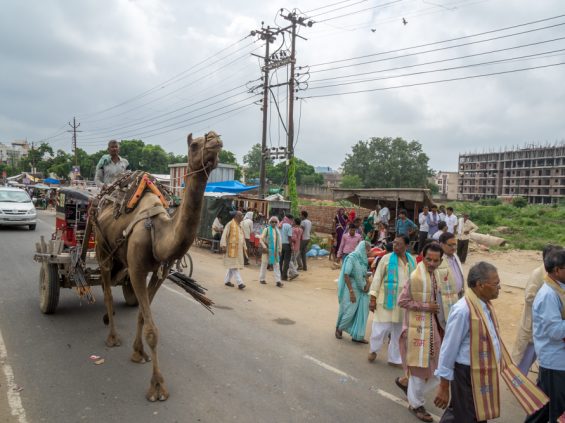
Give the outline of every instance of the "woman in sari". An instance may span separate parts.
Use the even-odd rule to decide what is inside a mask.
[[[370,282],[367,275],[368,267],[368,259],[367,254],[370,248],[370,244],[365,241],[361,241],[358,245],[354,252],[347,255],[343,263],[342,268],[338,282],[338,293],[339,309],[335,334],[336,338],[341,339],[343,330],[352,335],[352,341],[365,344],[368,343],[364,338],[368,314],[369,298],[367,293],[370,286]]]
[[[347,216],[344,208],[339,208],[336,215],[334,219],[336,238],[336,243],[335,248],[336,254],[339,249],[341,242],[342,237],[346,229],[347,225]]]

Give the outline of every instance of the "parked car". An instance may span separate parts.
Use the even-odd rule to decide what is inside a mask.
[[[35,230],[37,214],[35,207],[28,193],[22,189],[10,187],[0,187],[0,226],[28,226],[30,230]]]

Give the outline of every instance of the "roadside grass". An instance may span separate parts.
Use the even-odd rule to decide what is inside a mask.
[[[472,221],[479,227],[479,233],[501,237],[507,240],[507,244],[499,249],[540,250],[549,243],[565,246],[565,206],[533,205],[528,205],[524,207],[516,207],[510,204],[486,205],[474,202],[454,202],[446,204],[453,207],[456,215],[461,216],[463,212],[468,212]]]

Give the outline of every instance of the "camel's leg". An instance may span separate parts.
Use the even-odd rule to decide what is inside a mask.
[[[140,308],[138,312],[137,323],[137,327],[135,339],[133,345],[133,352],[131,357],[131,361],[142,364],[146,362],[151,361],[151,358],[145,353],[142,338],[143,322],[144,324],[143,316]],[[151,303],[155,295],[163,280],[159,281],[155,273],[153,273],[148,286],[149,303]]]
[[[142,272],[138,272],[130,269],[130,278],[138,299],[140,312],[142,317],[143,333],[146,343],[150,348],[153,367],[153,371],[150,386],[145,397],[150,401],[154,401],[158,400],[163,401],[169,398],[169,394],[164,384],[164,379],[160,371],[157,353],[158,335],[158,330],[153,320],[150,305],[150,299],[149,290],[146,285],[146,281]]]
[[[105,343],[109,347],[120,346],[121,344],[120,338],[118,336],[115,328],[113,308],[113,299],[111,289],[111,270],[107,268],[100,268],[103,289],[104,291],[104,300],[106,307],[107,312],[108,322],[110,326],[110,331]]]

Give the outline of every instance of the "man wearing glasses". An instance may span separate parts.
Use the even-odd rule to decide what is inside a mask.
[[[444,254],[442,262],[438,270],[442,279],[448,277],[451,286],[455,286],[458,298],[460,298],[464,295],[465,285],[465,281],[461,262],[456,253],[457,247],[457,241],[455,235],[449,232],[445,232],[438,238]]]

